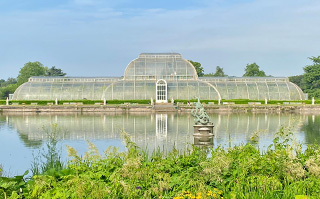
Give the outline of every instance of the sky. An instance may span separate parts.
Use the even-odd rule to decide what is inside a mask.
[[[69,76],[122,76],[127,65],[141,53],[155,53],[176,52],[182,54],[183,58],[201,63],[206,73],[215,72],[216,66],[221,66],[226,74],[232,76],[242,76],[246,65],[256,62],[267,75],[278,76],[289,76],[303,74],[303,67],[313,63],[307,58],[320,55],[320,0],[166,0],[157,1],[143,0],[27,0],[0,0],[0,79],[7,79],[11,77],[17,77],[20,69],[28,62],[38,61],[49,67],[55,66],[62,69]]]

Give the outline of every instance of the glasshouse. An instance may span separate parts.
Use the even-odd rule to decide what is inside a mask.
[[[193,65],[187,60],[177,53],[141,53],[139,57],[130,62],[125,71],[123,77],[32,77],[25,83],[18,88],[12,96],[12,100],[80,100],[84,99],[93,100],[133,100],[154,99],[158,102],[166,102],[172,99],[184,99],[188,100],[198,97],[203,100],[236,99],[265,100],[305,100],[305,95],[299,87],[284,77],[198,77],[197,73]]]

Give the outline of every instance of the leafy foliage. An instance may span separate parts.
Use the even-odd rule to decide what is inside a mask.
[[[264,71],[259,69],[259,66],[255,63],[251,63],[253,64],[247,64],[246,68],[245,69],[245,75],[244,73],[243,77],[249,76],[247,77],[265,77],[266,75]]]
[[[54,66],[50,67],[52,68],[47,68],[46,66],[45,76],[64,76],[67,74],[63,72],[62,69],[59,69]]]
[[[45,127],[43,128],[45,136],[47,137],[46,148],[43,152],[39,152],[38,156],[34,157],[34,159],[31,170],[32,170],[33,175],[38,175],[41,173],[45,173],[51,171],[49,170],[54,170],[58,171],[63,169],[65,167],[64,166],[61,159],[61,151],[57,148],[58,138],[57,140],[57,135],[62,131],[58,126],[57,124],[53,124],[49,127]]]
[[[193,60],[188,60],[195,68],[196,71],[198,76],[200,77],[204,75],[204,70],[202,66],[201,67],[201,63],[192,61]]]
[[[35,62],[29,62],[27,63],[20,69],[19,74],[17,78],[17,82],[19,86],[20,85],[28,81],[28,77],[29,78],[33,76],[44,76],[46,73],[45,66],[44,68],[43,64],[37,61]]]
[[[25,177],[28,173],[28,171],[26,171],[23,175],[19,176],[9,177],[0,177],[0,191],[2,191],[2,193],[0,193],[0,197],[1,196],[6,199],[8,196],[12,196],[9,198],[23,198],[18,196],[20,195],[18,194],[22,195],[22,190],[26,188],[26,183],[24,179],[24,175]]]
[[[5,87],[12,84],[16,84],[17,82],[16,78],[8,78],[7,81],[6,81],[2,79],[0,81],[0,87]]]
[[[290,76],[289,78],[289,81],[297,85],[298,86],[302,89],[304,89],[304,85],[302,80],[303,80],[304,75],[298,75],[294,76]]]
[[[282,198],[297,198],[301,197],[320,198],[320,149],[318,145],[309,145],[303,152],[300,145],[294,142],[290,129],[284,127],[277,133],[273,143],[266,151],[262,152],[254,145],[248,144],[227,148],[218,147],[214,150],[209,148],[192,147],[182,154],[175,149],[167,153],[158,149],[151,154],[141,149],[131,140],[129,135],[124,133],[123,138],[126,143],[127,151],[120,152],[114,147],[109,147],[102,156],[96,147],[88,141],[89,150],[82,158],[73,147],[67,147],[70,158],[66,168],[60,169],[53,168],[33,177],[27,182],[5,184],[4,180],[0,181],[5,185],[0,186],[6,195],[28,198],[162,198]],[[9,178],[9,180],[16,180],[16,178]],[[20,187],[23,192],[18,192]]]
[[[14,91],[17,89],[18,85],[16,84],[8,84],[8,85],[1,87],[0,88],[0,99],[5,99],[10,96],[8,95],[14,93]]]
[[[312,65],[308,65],[304,67],[304,74],[302,79],[303,87],[305,92],[309,93],[310,97],[315,97],[319,98],[320,96],[320,56],[316,57],[310,57],[309,59],[313,61],[313,63]]]
[[[224,77],[229,76],[225,74],[222,67],[218,66],[216,67],[216,71],[213,75],[213,73],[205,74],[202,76],[213,77]]]
[[[8,95],[14,92],[18,86],[17,85],[17,80],[14,78],[9,78],[6,80],[1,79],[0,82],[0,99],[5,99],[10,96]]]

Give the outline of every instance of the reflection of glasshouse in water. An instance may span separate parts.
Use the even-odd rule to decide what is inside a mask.
[[[39,146],[39,142],[46,139],[46,134],[42,127],[50,127],[50,124],[57,124],[61,130],[57,135],[59,140],[95,140],[120,139],[120,131],[124,130],[129,133],[133,141],[143,148],[147,147],[152,149],[159,147],[171,150],[174,146],[181,150],[185,149],[188,143],[193,143],[193,130],[194,118],[188,114],[89,114],[85,115],[79,114],[58,115],[46,114],[28,114],[23,115],[14,115],[0,116],[0,119],[4,118],[11,127],[17,129],[22,140],[28,146],[32,145]],[[237,144],[249,141],[253,135],[258,134],[258,140],[262,145],[266,143],[271,143],[275,133],[283,126],[293,127],[292,132],[299,131],[306,119],[304,115],[276,114],[223,114],[221,115],[213,114],[209,116],[214,122],[215,145],[230,143]],[[313,142],[313,140],[304,140],[307,142]],[[309,137],[305,137],[298,140],[302,140]]]
[[[123,78],[113,78],[57,77],[31,77],[28,82],[20,86],[15,92],[13,96],[13,100],[76,100],[84,99],[97,100],[103,100],[148,99],[152,98],[162,102],[172,99],[191,99],[197,97],[210,100],[227,99],[258,99],[262,100],[266,99],[273,100],[304,100],[305,98],[303,93],[299,87],[292,83],[286,78],[267,77],[259,78],[251,78],[247,77],[243,78],[228,77],[224,78],[202,78],[198,77],[195,69],[192,64],[177,53],[164,53],[160,54],[144,53],[128,64]]]

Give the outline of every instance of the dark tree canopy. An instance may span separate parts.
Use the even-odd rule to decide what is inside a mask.
[[[304,86],[305,91],[310,94],[310,97],[320,97],[320,56],[316,57],[310,57],[309,59],[313,61],[313,63],[312,65],[308,65],[304,67],[304,73],[303,77],[302,82]]]
[[[49,76],[64,76],[67,74],[63,72],[62,69],[59,69],[54,66],[50,67],[52,68],[46,68],[46,74],[44,75]]]
[[[260,67],[255,63],[251,63],[253,64],[247,64],[247,65],[245,69],[245,75],[244,73],[243,77],[266,77],[266,75],[264,71],[259,69]]]
[[[227,76],[224,72],[222,67],[218,66],[217,65],[215,74],[213,74],[213,76],[218,77],[223,77]]]
[[[15,89],[18,87],[16,83],[17,83],[17,82],[16,78],[8,78],[8,80],[6,81],[2,79],[0,81],[0,99],[5,99],[10,96],[8,95],[11,94],[15,91]]]
[[[229,76],[225,74],[222,67],[218,66],[216,67],[216,71],[217,72],[213,73],[204,74],[204,76],[209,77],[224,77]]]
[[[195,67],[198,77],[199,76],[200,77],[204,75],[204,70],[200,63],[198,62],[194,62],[191,60],[188,61]]]
[[[304,75],[297,75],[295,76],[291,76],[289,77],[289,81],[295,84],[301,88],[303,89],[304,87],[302,80],[303,80]]]

